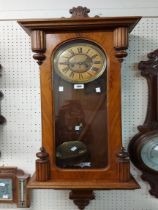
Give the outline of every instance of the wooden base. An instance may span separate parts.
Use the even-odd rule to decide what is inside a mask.
[[[83,210],[88,205],[91,200],[95,199],[94,195],[93,190],[108,190],[112,189],[119,190],[117,189],[128,190],[139,189],[140,187],[133,177],[131,175],[131,178],[129,182],[110,182],[109,180],[105,181],[98,180],[76,180],[72,181],[66,180],[50,180],[43,182],[36,181],[36,174],[34,174],[27,186],[28,188],[33,189],[58,189],[71,190],[70,194],[69,195],[69,199],[73,200],[74,204],[77,205],[80,210]]]
[[[58,180],[51,180],[51,179],[45,182],[40,182],[35,180],[36,175],[34,174],[30,180],[27,187],[31,189],[70,189],[91,189],[95,190],[118,189],[139,189],[140,187],[133,177],[131,175],[131,177],[130,181],[126,182],[110,182],[110,180],[107,180],[107,183],[104,179],[103,181],[99,180],[84,180],[84,183],[83,180],[76,180],[72,181],[62,179]]]

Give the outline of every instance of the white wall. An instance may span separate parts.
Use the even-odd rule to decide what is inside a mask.
[[[158,16],[158,1],[156,0],[119,0],[80,0],[76,1],[70,0],[0,0],[0,19],[6,19],[41,18],[50,18],[54,17],[69,16],[68,11],[71,7],[80,5],[90,8],[92,12],[91,15],[110,16]]]

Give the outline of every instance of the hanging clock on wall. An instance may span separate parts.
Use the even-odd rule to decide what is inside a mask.
[[[63,79],[69,82],[74,83],[87,83],[93,81],[102,75],[106,68],[106,59],[104,51],[100,47],[96,45],[96,43],[88,41],[89,40],[79,39],[74,39],[76,40],[72,40],[68,41],[60,46],[55,54],[53,58],[54,68],[54,69],[59,76]]]
[[[36,172],[29,183],[28,188],[35,188],[71,189],[70,197],[81,210],[89,203],[89,200],[94,199],[93,189],[135,189],[139,187],[136,182],[130,174],[130,168],[128,155],[122,145],[121,132],[121,83],[120,78],[121,62],[127,54],[125,50],[128,48],[128,35],[140,19],[140,17],[108,18],[104,18],[96,17],[92,18],[88,17],[89,8],[78,7],[70,10],[72,17],[68,18],[45,20],[20,20],[19,23],[31,37],[32,43],[33,56],[40,66],[41,96],[42,128],[42,144],[41,151],[37,153],[36,168]]]
[[[138,126],[139,133],[135,135],[132,139],[129,144],[129,151],[130,157],[135,166],[142,171],[142,176],[141,176],[143,180],[148,181],[151,187],[150,191],[149,191],[152,196],[158,197],[157,176],[158,178],[158,120],[157,115],[158,117],[158,112],[157,108],[158,106],[157,102],[158,98],[157,94],[158,86],[157,80],[158,76],[158,50],[155,50],[155,51],[148,54],[149,61],[141,61],[138,66],[138,67],[141,71],[141,75],[145,77],[147,80],[149,90],[148,99],[148,105],[146,117],[144,124],[142,126]]]

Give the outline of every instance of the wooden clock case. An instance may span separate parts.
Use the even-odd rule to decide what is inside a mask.
[[[158,182],[157,180],[158,176],[158,172],[155,171],[147,167],[142,161],[140,157],[140,151],[143,145],[151,138],[155,136],[158,136],[158,109],[157,111],[158,103],[158,79],[157,81],[158,75],[158,50],[155,50],[147,55],[148,59],[147,61],[141,61],[138,66],[139,70],[141,71],[141,75],[147,80],[148,88],[148,103],[146,117],[144,122],[143,125],[138,126],[139,131],[131,140],[128,147],[130,158],[133,163],[138,169],[142,171],[142,173],[141,178],[145,181],[149,182],[151,189],[149,190],[150,194],[158,198]]]
[[[33,57],[40,66],[41,101],[42,123],[42,144],[41,151],[37,153],[36,171],[27,187],[37,189],[41,188],[54,189],[71,189],[70,197],[79,208],[82,209],[89,203],[89,200],[94,199],[93,189],[137,189],[139,186],[131,175],[128,154],[122,146],[121,125],[121,63],[126,55],[127,56],[126,50],[128,47],[128,35],[139,21],[141,17],[112,17],[114,18],[89,17],[88,14],[90,10],[82,7],[78,7],[70,10],[72,17],[68,18],[33,20],[19,20],[18,22],[31,37],[32,49],[34,53]],[[108,63],[107,72],[107,103],[106,107],[107,117],[107,140],[107,156],[108,162],[106,168],[80,169],[61,169],[57,167],[55,162],[54,133],[55,121],[53,97],[54,94],[52,84],[52,75],[51,58],[55,48],[63,42],[73,39],[83,39],[92,40],[100,45],[106,53]]]

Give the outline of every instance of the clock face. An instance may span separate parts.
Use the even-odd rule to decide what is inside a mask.
[[[155,171],[158,171],[158,136],[153,136],[155,137],[149,138],[151,139],[147,141],[144,145],[141,150],[141,158],[145,165],[151,169]]]
[[[102,75],[106,68],[106,58],[105,54],[101,48],[99,46],[92,42],[85,40],[73,40],[75,41],[70,41],[60,46],[56,52],[54,56],[54,66],[55,70],[59,76],[63,78],[63,79],[72,83],[87,83],[96,79]]]

